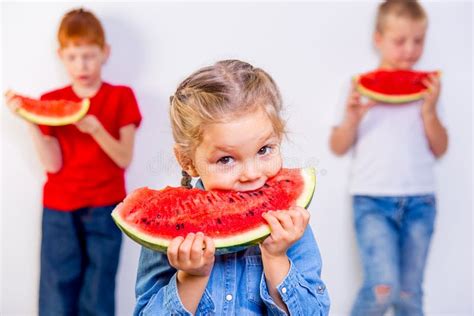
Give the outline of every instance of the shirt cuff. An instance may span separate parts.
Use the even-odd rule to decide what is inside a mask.
[[[171,279],[166,289],[165,296],[165,305],[166,309],[170,311],[174,314],[186,316],[192,316],[192,313],[186,310],[179,296],[177,286],[177,273],[175,273]],[[215,307],[213,302],[206,288],[204,292],[196,312],[196,316],[202,314],[206,315],[214,311]]]
[[[325,291],[325,286],[321,285],[314,289],[303,279],[299,275],[290,258],[290,269],[285,277],[279,285],[277,285],[277,290],[284,303],[285,303],[289,311],[303,310],[298,299],[297,292],[302,286],[314,296],[323,295]],[[269,293],[264,273],[262,276],[260,286],[260,294],[262,299],[272,315],[287,315],[284,311],[276,305]]]
[[[269,293],[264,273],[262,273],[260,284],[260,295],[264,303],[268,307],[269,314],[274,315],[286,315],[285,311],[278,307]],[[283,301],[287,306],[290,311],[291,309],[289,305],[288,298],[290,294],[289,290],[294,288],[294,283],[290,286],[293,281],[295,272],[294,271],[293,264],[289,258],[290,264],[290,269],[285,277],[281,283],[277,286],[277,290],[281,297]]]

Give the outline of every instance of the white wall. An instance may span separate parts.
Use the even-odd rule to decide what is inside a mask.
[[[372,2],[324,2],[289,4],[261,3],[257,4],[179,3],[115,3],[87,4],[102,20],[112,47],[111,59],[105,68],[105,80],[131,85],[136,92],[144,118],[143,124],[137,136],[135,158],[127,176],[129,190],[146,185],[158,188],[168,184],[178,185],[179,171],[171,155],[171,139],[167,113],[167,99],[182,78],[198,68],[223,58],[237,58],[246,60],[269,71],[279,84],[287,106],[286,116],[289,120],[290,140],[286,145],[286,163],[291,166],[315,165],[320,171],[317,192],[311,208],[313,214],[311,222],[321,249],[324,262],[323,277],[330,291],[333,315],[347,315],[361,279],[361,273],[355,244],[349,200],[346,189],[350,157],[336,158],[330,153],[327,144],[333,107],[341,94],[340,85],[353,74],[374,68],[378,61],[371,44],[372,23],[376,4]],[[426,273],[425,298],[427,315],[472,315],[472,129],[472,3],[438,1],[424,3],[431,19],[425,54],[417,67],[421,69],[443,69],[443,90],[441,98],[450,137],[450,151],[437,165],[439,208],[436,230]],[[9,113],[4,106],[0,108],[2,153],[1,202],[1,269],[2,315],[32,315],[36,313],[40,234],[41,190],[44,177],[24,124]],[[67,83],[67,78],[55,54],[55,34],[61,15],[74,6],[69,3],[3,3],[1,16],[2,36],[1,47],[3,58],[1,91],[10,88],[32,96]],[[118,277],[118,315],[129,315],[134,305],[134,283],[139,247],[127,239],[124,243]]]

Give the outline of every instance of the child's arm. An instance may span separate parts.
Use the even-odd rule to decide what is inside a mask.
[[[279,313],[296,314],[327,315],[329,307],[329,302],[324,285],[320,279],[320,257],[314,239],[310,233],[310,229],[307,225],[309,221],[309,212],[302,208],[296,207],[288,211],[269,212],[263,215],[271,227],[272,234],[260,245],[266,285],[263,294],[267,291],[273,301],[280,309]],[[266,299],[265,294],[262,298],[272,312],[271,302]],[[287,255],[291,252],[298,252],[293,257],[293,262]]]
[[[195,314],[199,307],[201,312],[205,314],[215,308],[210,297],[205,291],[214,262],[214,256],[215,248],[212,240],[201,233],[197,234],[189,234],[186,238],[178,237],[172,240],[168,248],[167,255],[143,248],[141,254],[138,269],[136,289],[137,304],[133,315],[141,316],[150,315],[156,316],[167,315],[188,315]],[[199,304],[204,301],[202,309]]]
[[[131,162],[133,154],[133,148],[136,128],[134,124],[129,124],[120,128],[119,132],[120,138],[117,140],[107,131],[96,117],[92,115],[86,115],[84,118],[75,124],[80,131],[91,135],[108,156],[120,167],[125,169]]]
[[[177,284],[179,296],[185,308],[194,315],[196,312],[207,285],[214,262],[214,258],[215,248],[212,239],[200,233],[195,234],[191,233],[186,236],[186,238],[178,237],[172,240],[167,252],[169,261],[171,265],[178,270],[177,275]]]
[[[424,102],[422,106],[422,116],[425,132],[432,152],[436,158],[440,158],[446,151],[448,146],[448,136],[446,130],[439,120],[436,109],[436,105],[439,97],[440,89],[440,81],[438,76],[431,75],[428,80],[424,80],[424,84],[429,88],[429,92],[426,94]]]
[[[359,93],[355,91],[355,87],[353,85],[346,104],[344,120],[339,125],[333,128],[330,138],[330,149],[337,155],[343,155],[349,150],[356,140],[357,130],[359,123],[365,114],[375,103],[374,101],[369,101],[366,103],[362,103],[360,99],[361,98]]]
[[[42,165],[45,170],[50,173],[56,173],[61,169],[62,165],[62,155],[60,145],[58,141],[55,137],[51,136],[43,135],[38,126],[32,123],[28,123],[31,136],[35,147]]]
[[[30,134],[42,165],[45,170],[50,173],[56,173],[61,169],[62,165],[62,158],[61,149],[58,141],[54,136],[43,135],[38,125],[28,122],[27,122]],[[10,110],[15,114],[21,105],[19,100],[15,98],[15,94],[11,91],[7,91],[5,95],[6,99],[6,103]]]

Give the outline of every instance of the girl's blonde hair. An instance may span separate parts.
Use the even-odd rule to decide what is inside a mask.
[[[262,108],[268,116],[272,123],[275,131],[280,137],[284,134],[285,123],[281,116],[282,104],[281,96],[277,86],[271,76],[262,69],[254,67],[248,63],[237,60],[222,60],[211,66],[205,67],[197,71],[184,80],[178,87],[175,93],[170,99],[170,116],[173,135],[176,144],[182,154],[190,159],[202,139],[203,128],[208,124],[220,122],[227,122],[238,116],[254,111],[258,108]]]

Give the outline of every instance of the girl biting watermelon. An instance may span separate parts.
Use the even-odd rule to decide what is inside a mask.
[[[263,215],[271,230],[271,235],[258,245],[237,252],[220,255],[215,254],[214,240],[200,232],[174,238],[165,253],[142,248],[139,264],[136,287],[137,302],[134,315],[236,315],[240,314],[251,315],[271,314],[276,315],[327,315],[329,310],[329,300],[326,288],[320,277],[321,269],[321,257],[309,223],[309,212],[300,207],[294,207],[288,210],[271,210]],[[195,72],[181,83],[171,99],[170,116],[175,143],[174,150],[177,159],[183,170],[183,185],[187,186],[191,177],[200,177],[201,189],[216,190],[249,191],[259,189],[282,168],[281,141],[284,134],[284,123],[280,115],[282,102],[278,88],[271,77],[263,70],[238,60],[224,60]]]

